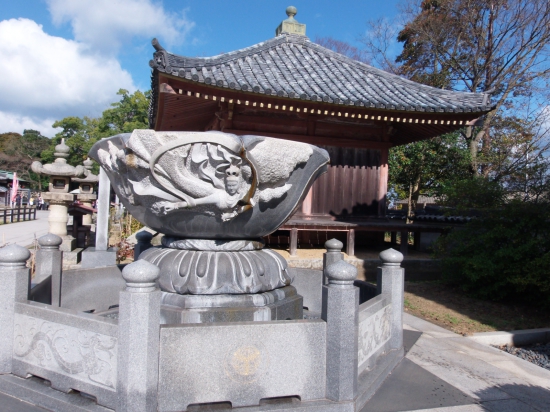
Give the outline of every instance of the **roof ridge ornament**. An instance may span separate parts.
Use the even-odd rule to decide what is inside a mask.
[[[165,51],[165,50],[157,39],[158,38],[153,38],[151,42],[153,46],[157,52],[161,51]]]
[[[297,13],[297,8],[293,6],[286,7],[286,13],[288,18],[280,23],[276,30],[276,36],[283,34],[293,34],[305,36],[306,30],[306,25],[298,22],[294,17]]]

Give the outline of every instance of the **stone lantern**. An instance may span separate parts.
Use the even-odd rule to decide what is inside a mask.
[[[99,178],[91,172],[93,161],[89,158],[83,162],[84,167],[87,171],[87,175],[82,178],[72,178],[73,182],[79,182],[79,189],[80,193],[77,195],[77,199],[85,206],[91,208],[92,206],[92,202],[97,199],[97,195],[93,193],[98,182]],[[82,224],[90,226],[92,223],[92,214],[82,216]]]
[[[49,188],[49,192],[43,194],[43,199],[49,202],[49,232],[59,236],[63,239],[60,249],[65,252],[69,252],[73,250],[75,246],[75,239],[67,233],[68,211],[68,207],[74,200],[74,195],[69,193],[69,185],[72,177],[84,177],[89,172],[82,166],[73,166],[68,164],[66,159],[69,155],[70,148],[65,143],[63,138],[61,143],[55,147],[55,161],[51,164],[42,165],[41,162],[36,161],[32,163],[31,168],[35,173],[42,175],[46,175],[50,177]]]

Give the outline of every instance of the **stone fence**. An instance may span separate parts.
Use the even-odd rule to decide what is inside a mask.
[[[73,389],[94,396],[100,405],[119,411],[162,411],[185,410],[191,405],[230,402],[233,408],[256,405],[254,411],[260,411],[274,398],[300,399],[299,408],[294,404],[285,410],[321,411],[355,411],[361,408],[403,356],[402,316],[404,270],[399,266],[403,255],[391,249],[380,254],[383,264],[379,269],[376,296],[359,305],[359,288],[353,285],[358,271],[342,259],[341,243],[335,240],[327,242],[322,283],[322,307],[320,319],[190,324],[161,324],[161,294],[156,285],[159,274],[158,267],[141,259],[125,267],[122,272],[126,287],[119,293],[118,318],[64,308],[59,295],[63,275],[52,261],[62,258],[50,233],[41,243],[51,245],[42,249],[41,257],[52,276],[51,305],[29,301],[30,274],[25,265],[30,251],[15,244],[0,248],[0,303],[3,309],[0,313],[0,373],[10,373],[22,377],[34,375],[50,381],[53,388],[66,392]]]

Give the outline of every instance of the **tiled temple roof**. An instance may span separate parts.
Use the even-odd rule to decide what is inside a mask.
[[[153,39],[156,51],[150,65],[154,70],[187,80],[220,88],[300,100],[405,112],[479,113],[491,110],[487,94],[457,92],[439,89],[411,81],[351,59],[312,42],[304,36],[285,33],[267,41],[239,50],[207,58],[189,58],[169,53]],[[152,99],[156,99],[156,88],[154,84]]]

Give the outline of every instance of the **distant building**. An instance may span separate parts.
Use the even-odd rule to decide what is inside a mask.
[[[13,179],[13,172],[5,171],[0,169],[0,205],[6,206],[10,205],[10,200],[11,190]],[[30,198],[30,182],[24,179],[18,178],[20,184],[18,192],[19,192],[23,201],[28,201]]]
[[[364,221],[385,216],[388,173],[388,151],[390,147],[427,139],[459,129],[491,110],[487,94],[467,93],[444,90],[413,82],[354,60],[312,42],[305,35],[305,25],[297,22],[292,14],[276,29],[276,37],[246,48],[210,57],[185,57],[168,52],[154,39],[155,52],[150,63],[152,69],[151,98],[149,116],[150,128],[159,131],[204,131],[215,130],[241,135],[259,135],[310,143],[328,150],[331,162],[328,172],[317,179],[291,219],[283,228],[307,230],[292,219],[308,220],[308,231],[326,231],[326,221]]]

